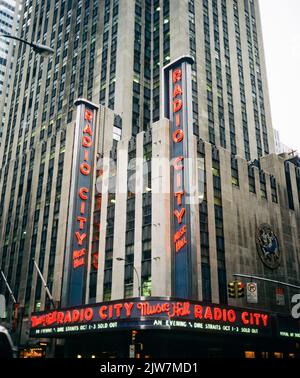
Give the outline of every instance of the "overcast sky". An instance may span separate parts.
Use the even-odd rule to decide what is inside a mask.
[[[300,0],[259,0],[261,13],[262,25],[267,68],[268,80],[270,96],[273,127],[279,130],[282,142],[295,149],[300,153],[300,79]]]

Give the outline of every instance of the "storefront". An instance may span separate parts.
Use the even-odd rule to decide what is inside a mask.
[[[180,357],[184,358],[219,357],[277,358],[299,356],[300,328],[298,323],[289,318],[278,317],[277,315],[251,309],[229,307],[179,299],[167,298],[132,298],[125,300],[101,303],[32,314],[30,335],[34,338],[49,338],[64,339],[64,347],[56,347],[56,355],[63,355],[67,357],[87,357],[91,358],[108,357]]]

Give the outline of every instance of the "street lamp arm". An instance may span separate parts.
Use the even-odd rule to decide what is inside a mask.
[[[34,48],[35,47],[37,46],[34,43],[30,42],[29,42],[20,38],[19,37],[7,34],[1,34],[0,37],[3,37],[13,39],[24,43]]]
[[[3,37],[13,39],[28,45],[33,48],[34,51],[38,53],[47,55],[55,53],[53,52],[55,51],[51,48],[47,46],[39,44],[32,42],[30,42],[16,36],[7,34],[1,34],[0,37]]]

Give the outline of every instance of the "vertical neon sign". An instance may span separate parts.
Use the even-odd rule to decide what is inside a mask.
[[[77,109],[77,116],[74,135],[73,154],[68,221],[64,271],[64,275],[62,299],[63,305],[72,306],[84,304],[89,245],[89,237],[91,210],[91,203],[93,192],[93,184],[95,151],[96,127],[97,111],[98,107],[85,99],[80,99],[75,102]]]
[[[171,230],[172,262],[173,269],[172,276],[172,295],[181,298],[193,298],[193,274],[192,261],[191,230],[190,207],[187,195],[189,191],[190,180],[187,159],[189,156],[189,138],[193,134],[191,118],[191,106],[192,102],[191,83],[191,66],[194,62],[192,58],[188,56],[184,56],[164,67],[164,103],[165,117],[170,119],[170,152],[172,161],[171,174]]]

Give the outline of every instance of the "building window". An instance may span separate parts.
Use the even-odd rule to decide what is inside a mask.
[[[265,173],[261,171],[260,174],[260,190],[261,198],[267,199],[267,193],[266,184],[266,180]]]
[[[285,172],[286,182],[286,186],[288,201],[288,205],[291,210],[294,210],[294,201],[293,196],[291,179],[290,170],[290,164],[287,160],[285,163]]]
[[[270,176],[271,196],[272,194],[272,202],[277,203],[278,203],[277,187],[276,180],[274,176]]]
[[[248,168],[248,179],[249,187],[249,191],[253,193],[256,193],[255,180],[255,178],[254,169],[252,165],[249,165]]]

